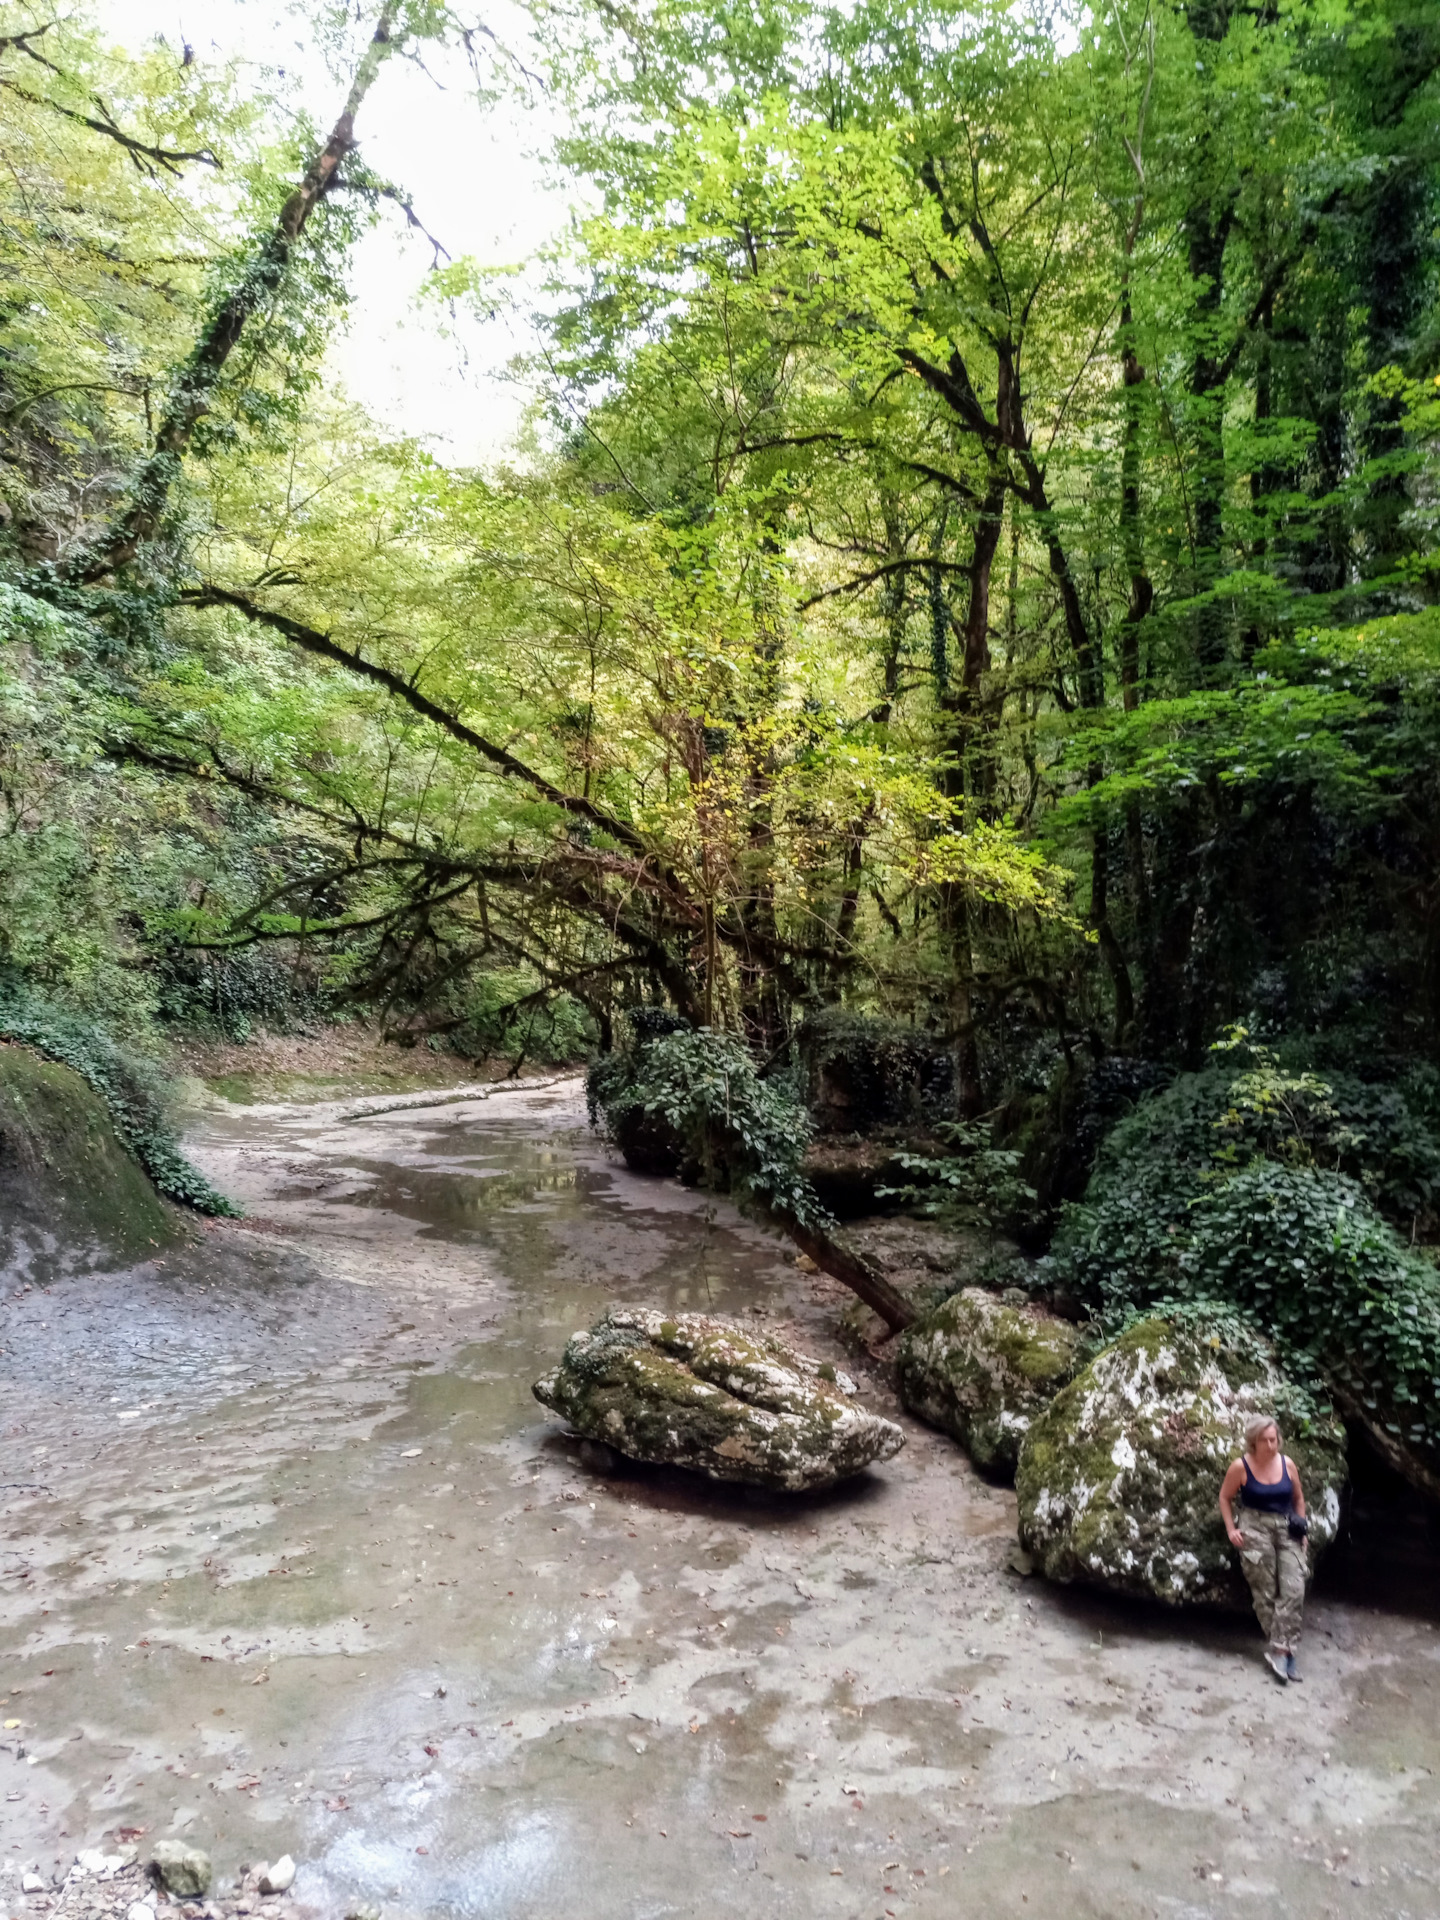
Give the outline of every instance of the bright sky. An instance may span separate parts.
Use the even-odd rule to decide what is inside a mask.
[[[474,101],[468,65],[459,57],[427,55],[428,74],[408,62],[388,61],[357,122],[364,157],[372,170],[410,193],[417,215],[456,259],[468,255],[487,266],[522,262],[564,225],[568,205],[544,186],[541,157],[553,128],[543,98],[507,100],[484,110]],[[333,349],[333,365],[344,385],[390,426],[425,438],[439,458],[462,464],[501,454],[516,429],[527,396],[506,371],[509,359],[528,344],[522,321],[507,312],[485,322],[462,317],[448,340],[434,311],[414,306],[431,260],[431,250],[419,235],[402,237],[398,211],[361,242],[352,277],[356,295],[348,330]],[[274,0],[97,0],[97,18],[114,40],[134,49],[162,34],[171,45],[191,44],[200,60],[234,57],[286,72],[316,123],[329,128],[342,102],[345,85],[332,78],[320,53],[304,40],[301,12]],[[507,14],[523,34],[523,15],[502,1],[486,18],[503,34]]]

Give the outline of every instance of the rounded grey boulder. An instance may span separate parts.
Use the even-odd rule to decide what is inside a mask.
[[[777,1339],[710,1316],[612,1307],[591,1330],[573,1335],[558,1366],[534,1385],[535,1396],[589,1439],[602,1442],[634,1460],[680,1466],[715,1478],[794,1492],[826,1486],[898,1453],[904,1438],[901,1428],[857,1404],[854,1383],[830,1365],[805,1357]]]
[[[1153,1319],[1135,1325],[1087,1366],[1032,1424],[1020,1447],[1016,1479],[1021,1543],[1048,1577],[1172,1603],[1248,1608],[1248,1593],[1218,1513],[1219,1487],[1229,1463],[1243,1451],[1243,1421],[1255,1412],[1277,1416],[1285,1450],[1300,1470],[1312,1525],[1310,1568],[1337,1532],[1346,1473],[1344,1432],[1336,1420],[1315,1414],[1308,1400],[1285,1375],[1258,1335],[1242,1339]]]
[[[957,1292],[905,1332],[899,1344],[897,1365],[901,1398],[912,1412],[956,1438],[981,1468],[1013,1477],[1021,1439],[1077,1368],[1082,1342],[1081,1330],[1030,1302],[1012,1303],[978,1287]]]

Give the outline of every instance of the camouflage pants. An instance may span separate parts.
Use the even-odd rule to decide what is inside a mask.
[[[1289,1537],[1288,1518],[1241,1507],[1238,1525],[1244,1543],[1240,1551],[1241,1565],[1252,1594],[1255,1612],[1270,1644],[1296,1651],[1300,1640],[1306,1579],[1305,1542]]]

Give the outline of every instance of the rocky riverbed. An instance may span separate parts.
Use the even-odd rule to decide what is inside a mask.
[[[865,1403],[907,1427],[903,1454],[826,1494],[784,1497],[640,1467],[602,1475],[529,1392],[572,1334],[618,1302],[739,1315],[857,1373],[835,1330],[844,1296],[718,1202],[624,1172],[587,1133],[577,1082],[448,1098],[437,1091],[247,1104],[233,1081],[198,1114],[190,1147],[208,1175],[249,1210],[140,1268],[7,1294],[0,1317],[0,1916],[190,1911],[150,1893],[143,1867],[157,1839],[183,1839],[213,1858],[212,1911],[335,1920],[372,1909],[394,1920],[694,1917],[737,1906],[766,1920],[898,1920],[907,1915],[1065,1916],[1440,1916],[1440,1605],[1432,1583],[1388,1580],[1384,1521],[1366,1551],[1370,1582],[1313,1596],[1304,1688],[1274,1689],[1248,1622],[1128,1606],[1020,1576],[1013,1495],[980,1479],[952,1442],[901,1413],[882,1366],[859,1370]],[[251,1870],[288,1852],[299,1865],[289,1893],[264,1897]],[[81,1875],[76,1858],[131,1848],[135,1863]]]

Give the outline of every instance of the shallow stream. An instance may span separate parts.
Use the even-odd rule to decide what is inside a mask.
[[[1313,1601],[1305,1688],[1271,1689],[1249,1624],[1120,1608],[1013,1573],[1013,1496],[980,1480],[951,1443],[914,1425],[900,1458],[826,1498],[779,1500],[653,1470],[597,1471],[529,1393],[570,1333],[617,1299],[752,1315],[834,1359],[838,1294],[721,1203],[624,1172],[587,1132],[577,1083],[487,1093],[205,1106],[190,1145],[199,1164],[248,1209],[244,1224],[215,1223],[186,1251],[135,1270],[12,1295],[0,1316],[0,1718],[0,1915],[25,1913],[20,1872],[61,1873],[78,1850],[124,1834],[183,1835],[210,1851],[222,1882],[247,1861],[295,1855],[297,1899],[325,1920],[372,1902],[393,1917],[642,1920],[646,1917],[992,1915],[1439,1915],[1440,1642],[1431,1604],[1380,1613],[1334,1597]],[[883,1379],[870,1377],[867,1396],[894,1413]]]

